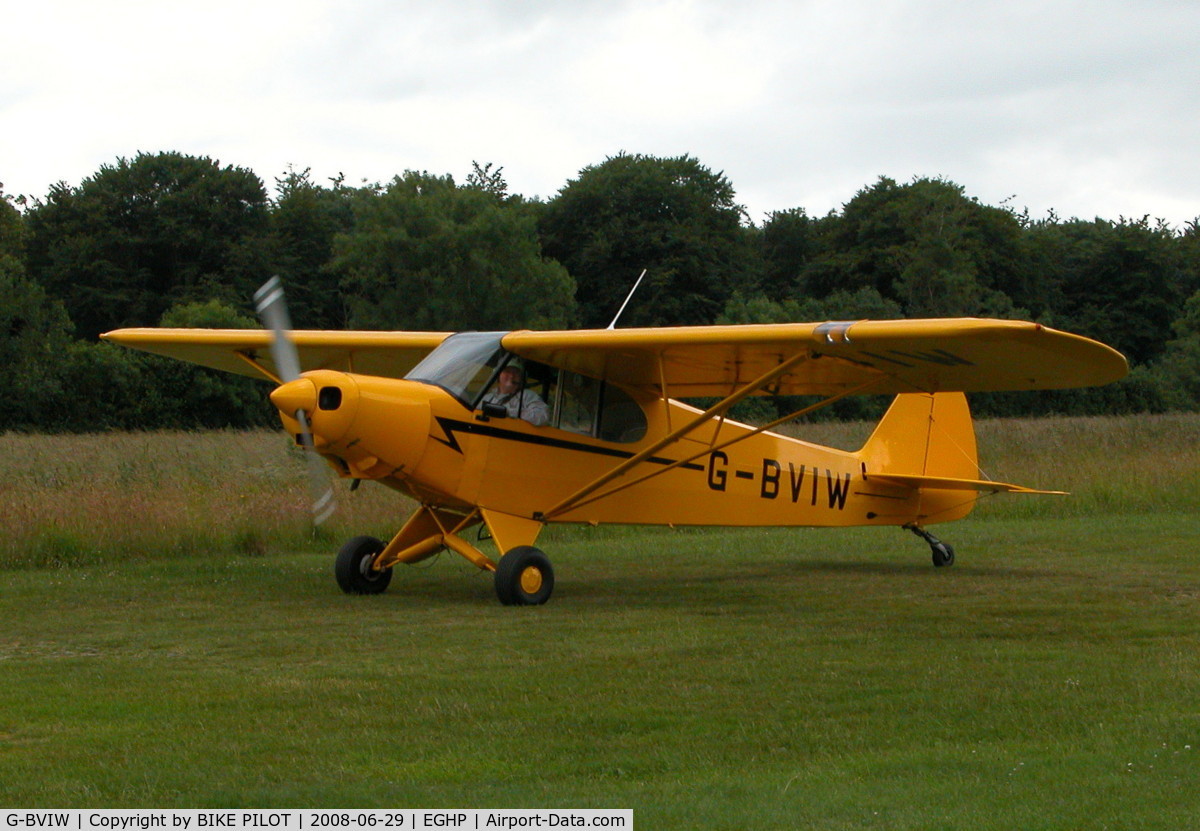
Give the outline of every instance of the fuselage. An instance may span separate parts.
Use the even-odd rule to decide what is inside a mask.
[[[699,411],[686,404],[661,398],[635,401],[644,420],[634,441],[613,441],[554,426],[534,426],[520,418],[499,416],[472,408],[434,384],[316,370],[277,390],[272,399],[309,412],[316,449],[345,477],[376,480],[431,506],[466,510],[478,507],[514,516],[565,522],[679,525],[796,526],[902,525],[953,508],[949,505],[933,506],[922,490],[871,481],[864,454],[820,446],[727,420],[709,420],[561,512],[547,517],[545,512],[695,417]]]

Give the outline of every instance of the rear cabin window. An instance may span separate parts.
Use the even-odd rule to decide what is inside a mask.
[[[594,436],[606,441],[626,443],[638,441],[646,435],[647,425],[644,411],[628,394],[616,386],[589,377],[561,371],[555,392],[554,418],[553,423],[561,429],[585,435]]]
[[[645,436],[647,428],[645,413],[635,400],[618,387],[605,383],[601,388],[598,422],[598,437],[607,441],[628,443],[638,441]]]

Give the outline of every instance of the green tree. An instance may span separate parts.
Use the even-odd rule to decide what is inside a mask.
[[[917,179],[904,186],[882,176],[875,185],[863,190],[847,203],[840,217],[827,223],[821,250],[812,257],[802,272],[801,287],[806,296],[823,297],[837,290],[852,291],[872,287],[884,297],[899,302],[908,318],[969,315],[1010,316],[1016,314],[1014,299],[1030,295],[1021,258],[1019,220],[1007,210],[987,206],[965,196],[962,186],[940,179]]]
[[[1182,271],[1182,278],[1188,295],[1196,291],[1200,291],[1200,216],[1186,224],[1183,232],[1179,235],[1176,247]]]
[[[135,353],[141,364],[148,384],[152,385],[160,402],[160,410],[155,416],[162,426],[193,428],[221,428],[277,425],[277,417],[267,398],[269,387],[255,379],[221,372],[157,356]],[[216,299],[176,305],[167,311],[160,322],[163,327],[182,328],[217,328],[250,329],[261,325],[255,319]]]
[[[1102,341],[1125,353],[1132,362],[1140,364],[1154,359],[1164,350],[1167,332],[1189,292],[1189,277],[1182,260],[1183,250],[1175,233],[1162,224],[1152,224],[1147,220],[1113,222],[1105,220],[1060,222],[1054,218],[1031,226],[1025,234],[1031,262],[1038,274],[1049,323]]]
[[[826,249],[827,229],[837,221],[836,215],[820,220],[811,219],[803,208],[771,213],[762,227],[760,241],[763,260],[763,293],[770,298],[779,299],[804,295],[803,275]]]
[[[352,325],[359,328],[451,330],[472,329],[558,328],[568,326],[574,319],[573,282],[562,266],[542,256],[533,213],[520,203],[498,201],[493,194],[476,187],[457,187],[451,177],[409,172],[397,178],[381,193],[360,193],[355,202],[355,227],[337,238],[332,269],[340,278]]]
[[[789,298],[775,302],[763,295],[747,298],[736,292],[716,322],[725,324],[781,323],[790,322],[817,322],[833,320],[898,319],[903,316],[899,304],[882,297],[874,288],[861,288],[854,292],[836,291],[824,298]]]
[[[248,329],[260,328],[260,323],[256,319],[217,299],[211,298],[204,301],[194,301],[175,305],[164,314],[159,323],[164,328]]]
[[[466,179],[465,186],[483,191],[503,201],[509,199],[508,184],[503,175],[503,166],[495,166],[490,162],[483,165],[476,161],[472,161],[473,170]]]
[[[38,202],[27,212],[29,273],[65,304],[80,337],[90,338],[114,326],[153,324],[173,303],[216,295],[230,302],[244,300],[267,275],[262,243],[267,225],[267,201],[262,182],[250,171],[176,153],[158,153],[117,160],[74,189],[61,183],[52,188],[46,202]]]
[[[1184,305],[1182,314],[1173,324],[1174,338],[1167,343],[1163,352],[1148,370],[1149,377],[1160,392],[1167,407],[1172,409],[1191,410],[1200,410],[1200,290],[1189,298]]]
[[[267,387],[248,378],[226,374],[162,357],[137,352],[110,344],[71,340],[66,322],[47,347],[52,357],[50,371],[37,385],[34,416],[21,424],[44,431],[93,432],[116,429],[161,429],[236,428],[277,424],[275,413],[266,400]],[[170,310],[162,322],[168,326],[240,328],[257,324],[250,318],[215,300],[181,305]]]
[[[62,386],[61,369],[71,345],[70,321],[61,303],[49,297],[41,286],[26,277],[20,261],[10,254],[0,253],[0,388],[5,392],[0,398],[0,430],[36,428],[54,419],[56,406],[61,403]]]
[[[645,269],[647,278],[621,320],[623,326],[711,324],[736,289],[754,295],[761,279],[761,259],[751,230],[743,225],[744,211],[735,201],[735,190],[723,174],[714,173],[691,157],[662,158],[622,154],[585,169],[547,204],[541,221],[546,253],[564,264],[576,281],[582,325],[601,328],[611,321],[638,275]]]
[[[0,182],[0,258],[10,256],[19,260],[24,258],[24,224],[20,213],[10,196],[4,193],[3,184]]]
[[[276,195],[270,210],[270,256],[272,273],[280,276],[287,287],[291,318],[297,328],[346,328],[347,311],[343,301],[338,276],[329,268],[336,236],[352,230],[354,222],[354,201],[360,196],[358,191],[345,185],[341,177],[333,180],[330,187],[323,187],[311,181],[310,170],[299,171],[291,170],[276,180]]]

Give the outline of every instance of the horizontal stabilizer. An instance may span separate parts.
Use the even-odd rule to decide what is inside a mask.
[[[977,491],[1053,495],[1067,495],[1065,491],[1044,490],[989,480],[968,479],[919,475],[885,473],[887,474],[870,474],[865,478],[869,481],[880,481],[915,488],[924,488],[936,490],[967,491]]]

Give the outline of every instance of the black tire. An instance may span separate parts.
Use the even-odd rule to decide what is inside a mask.
[[[350,540],[342,546],[336,558],[334,570],[338,585],[346,594],[378,594],[386,590],[392,577],[392,568],[379,571],[371,570],[370,566],[375,557],[384,549],[385,545],[381,540],[368,536],[359,536]]]
[[[953,547],[948,544],[940,542],[931,545],[932,553],[932,560],[935,567],[947,567],[954,565],[955,556]]]
[[[495,573],[495,589],[498,598],[503,605],[542,605],[550,598],[554,585],[554,574],[549,558],[541,550],[531,546],[516,546],[502,556]]]

